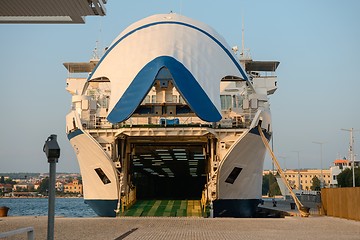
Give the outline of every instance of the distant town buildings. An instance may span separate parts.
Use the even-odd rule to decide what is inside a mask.
[[[8,176],[2,176],[0,173],[0,196],[9,197],[32,197],[39,196],[38,189],[40,186],[42,181],[48,177],[48,174],[40,174],[36,176],[27,177],[26,175],[20,178],[15,178]],[[58,194],[66,196],[67,194],[74,195],[83,195],[83,190],[81,182],[81,174],[75,174],[59,173],[56,177],[56,183],[55,187]]]
[[[24,182],[26,181],[21,181],[13,185],[13,190],[14,192],[18,191],[22,192],[27,191],[34,191],[35,189],[33,184],[32,183]]]
[[[322,180],[323,181],[324,187],[328,187],[330,184],[330,170],[327,170],[323,169],[322,171],[319,169],[285,169],[287,170],[283,170],[283,172],[287,181],[292,188],[292,189],[299,190],[310,191],[313,184],[313,178],[316,177],[321,181]],[[266,170],[262,173],[265,175],[271,173],[275,175],[277,174],[277,171]],[[321,171],[322,173],[322,179],[321,178]],[[300,179],[300,183],[299,185],[299,181]]]
[[[57,180],[55,184],[56,191],[61,192],[65,191],[64,190],[64,182],[59,180]]]
[[[283,170],[286,179],[292,188],[296,190],[310,191],[313,184],[313,178],[316,176],[319,181],[323,183],[322,187],[328,188],[338,187],[337,177],[340,173],[346,169],[352,169],[352,162],[348,160],[344,159],[338,159],[333,162],[333,166],[330,167],[330,169],[303,169],[297,170],[299,169],[287,169]],[[277,174],[277,171],[268,170],[264,170],[263,175],[271,173],[275,175]],[[355,168],[360,167],[360,161],[354,161]]]
[[[82,184],[80,184],[78,180],[73,180],[72,182],[64,185],[64,193],[75,193],[82,194],[83,192]]]
[[[313,178],[316,177],[320,180],[320,183],[322,180],[324,187],[328,187],[330,185],[330,181],[331,177],[330,174],[330,170],[327,170],[323,169],[322,171],[319,169],[300,169],[300,171],[296,170],[288,170],[284,171],[285,176],[290,185],[293,189],[304,190],[311,190],[311,186],[313,185]],[[300,177],[299,179],[299,175],[300,173]],[[300,179],[300,184],[299,182]]]
[[[12,190],[12,185],[10,184],[0,183],[0,194],[1,192],[4,193],[11,192]]]

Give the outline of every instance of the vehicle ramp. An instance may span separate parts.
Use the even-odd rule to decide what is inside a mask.
[[[122,216],[143,216],[174,217],[202,217],[203,215],[201,207],[200,200],[137,200],[136,203],[123,213]]]

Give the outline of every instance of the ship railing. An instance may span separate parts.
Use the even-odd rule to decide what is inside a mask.
[[[34,228],[32,227],[25,227],[27,228],[22,228],[6,232],[0,233],[0,238],[4,238],[11,237],[15,235],[26,233],[27,233],[27,239],[30,240],[34,240]]]
[[[110,129],[131,128],[135,128],[133,127],[140,128],[170,128],[168,127],[175,128],[187,128],[202,127],[206,128],[225,129],[247,129],[251,125],[251,121],[247,120],[246,122],[238,123],[233,123],[232,126],[226,126],[219,124],[218,124],[214,126],[210,123],[206,124],[186,124],[166,125],[167,126],[160,124],[138,124],[140,125],[135,124],[129,125],[131,124],[110,124],[105,127],[104,126],[100,127],[95,127],[87,124],[83,122],[83,129],[91,130],[100,129]]]
[[[93,116],[88,120],[81,119],[83,129],[112,129],[127,128],[138,127],[151,128],[174,127],[195,127],[218,128],[237,128],[235,129],[244,128],[249,128],[250,125],[255,114],[251,110],[242,114],[238,114],[228,119],[223,119],[215,124],[208,122],[203,121],[195,117],[183,118],[184,117],[178,118],[155,117],[150,120],[143,118],[142,117],[139,121],[139,117],[131,118],[124,122],[116,124],[113,124],[107,121],[106,118]]]

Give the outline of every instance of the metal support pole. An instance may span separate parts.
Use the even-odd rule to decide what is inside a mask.
[[[353,133],[354,131],[358,131],[360,130],[355,130],[352,128],[348,129],[341,129],[341,130],[350,132],[350,144],[349,149],[350,161],[352,161],[352,175],[353,183],[353,187],[355,187],[355,162],[354,151],[353,147],[354,141]]]
[[[48,159],[49,167],[49,185],[48,208],[48,223],[47,236],[47,240],[54,240],[54,227],[55,207],[55,192],[56,170],[56,164],[58,161],[59,156],[60,158],[60,148],[57,142],[57,135],[52,134],[45,142],[43,149]]]
[[[292,151],[297,153],[298,163],[298,190],[301,190],[301,184],[300,181],[301,183],[300,172],[300,163],[299,152],[301,151]]]
[[[321,154],[320,159],[321,159],[320,162],[320,169],[321,179],[320,177],[321,181],[320,184],[320,188],[323,188],[324,186],[323,170],[323,152],[322,143],[321,145],[321,151],[320,156]]]
[[[54,238],[54,227],[55,207],[55,191],[56,171],[56,162],[54,161],[55,162],[50,162],[49,167],[49,187],[48,206],[48,223],[47,236],[47,240],[53,240]]]
[[[353,187],[355,187],[355,161],[353,149],[354,138],[353,137],[353,128],[351,128],[350,137],[350,148],[352,163],[352,173],[353,183]]]
[[[302,187],[301,186],[300,170],[300,164],[299,151],[297,152],[298,160],[298,179],[299,185],[299,189],[300,191]]]
[[[320,146],[320,180],[319,178],[320,182],[320,188],[324,188],[325,184],[323,176],[323,144],[326,142],[314,142],[312,143],[319,144]]]

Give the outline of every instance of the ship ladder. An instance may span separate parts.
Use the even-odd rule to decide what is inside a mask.
[[[258,125],[258,130],[264,144],[271,155],[273,161],[285,185],[288,189],[300,213],[301,217],[307,217],[310,215],[309,210],[309,208],[304,206],[297,197],[292,190],[292,189],[285,177],[285,176],[282,170],[278,161],[270,147],[268,142],[262,130],[260,125]]]

